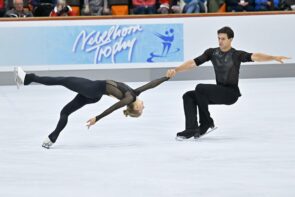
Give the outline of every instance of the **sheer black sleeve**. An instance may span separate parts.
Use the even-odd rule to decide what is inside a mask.
[[[252,57],[251,59],[252,53],[250,53],[243,51],[239,50],[241,51],[237,51],[238,56],[240,61],[243,62],[253,62]]]
[[[161,77],[163,78],[156,79],[146,84],[135,89],[134,91],[137,96],[141,93],[149,89],[151,89],[170,79],[171,78],[165,77]]]
[[[214,49],[212,48],[210,48],[206,50],[203,54],[196,58],[194,60],[197,66],[198,66],[204,63],[205,62],[210,60],[212,56]]]
[[[129,92],[128,91],[125,95],[125,97],[118,102],[113,105],[102,113],[100,115],[96,116],[96,121],[97,121],[108,115],[114,111],[127,105],[133,102],[134,100],[134,96]]]

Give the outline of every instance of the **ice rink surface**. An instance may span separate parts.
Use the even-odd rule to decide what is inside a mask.
[[[295,191],[295,86],[295,78],[273,78],[271,79],[248,79],[240,80],[241,97],[236,104],[229,106],[222,105],[210,107],[211,114],[218,129],[198,141],[175,142],[175,133],[184,129],[184,119],[182,107],[182,94],[186,91],[193,89],[197,83],[214,83],[214,81],[177,81],[167,82],[156,88],[143,93],[140,97],[145,101],[145,112],[140,119],[125,118],[121,109],[101,120],[88,131],[85,125],[87,120],[100,113],[117,100],[104,96],[99,103],[88,105],[72,115],[67,126],[51,150],[41,148],[42,141],[55,127],[62,107],[76,95],[62,87],[31,86],[23,87],[18,91],[14,86],[0,86],[0,197],[144,197],[286,197],[295,197]],[[128,83],[132,87],[137,87],[143,83]]]

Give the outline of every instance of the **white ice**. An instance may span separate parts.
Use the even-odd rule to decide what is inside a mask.
[[[67,126],[52,149],[48,150],[41,147],[42,140],[55,128],[61,108],[74,97],[74,93],[62,87],[30,86],[18,90],[13,86],[0,86],[0,197],[116,197],[261,197],[295,197],[295,116],[294,110],[295,92],[295,78],[273,78],[271,79],[248,79],[240,80],[241,97],[236,104],[229,106],[222,105],[209,107],[218,129],[198,141],[179,142],[174,139],[176,133],[184,129],[184,119],[182,105],[182,94],[186,91],[193,89],[197,83],[214,83],[214,81],[179,81],[167,82],[156,88],[144,93],[141,97],[145,102],[145,111],[142,117],[137,119],[125,118],[121,109],[101,120],[88,131],[85,124],[88,119],[98,114],[115,102],[115,99],[105,97],[98,103],[86,106],[72,115]],[[134,88],[143,83],[129,83]]]

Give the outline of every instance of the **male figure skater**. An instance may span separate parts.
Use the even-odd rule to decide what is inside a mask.
[[[273,56],[260,53],[250,53],[232,48],[232,41],[234,37],[234,31],[229,27],[223,27],[217,31],[218,37],[219,47],[207,49],[203,54],[196,58],[187,61],[175,68],[167,70],[168,77],[173,77],[179,72],[183,72],[198,66],[209,60],[212,62],[214,68],[216,79],[216,84],[198,84],[194,90],[186,92],[183,96],[183,102],[185,117],[185,130],[176,134],[176,138],[181,140],[191,138],[191,137],[198,138],[206,133],[209,128],[214,128],[214,122],[210,115],[208,108],[208,105],[217,104],[223,104],[230,105],[235,103],[241,95],[238,85],[239,73],[241,62],[250,62],[254,61],[258,62],[267,61],[276,61],[281,63],[288,58],[284,56]],[[199,115],[199,120],[200,126],[198,123],[197,115]]]

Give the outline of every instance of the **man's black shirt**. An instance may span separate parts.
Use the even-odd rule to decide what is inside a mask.
[[[194,59],[195,62],[198,67],[200,65],[207,61],[211,60],[212,63],[214,67],[216,77],[216,81],[217,85],[230,86],[234,87],[238,87],[239,73],[240,66],[241,62],[252,62],[251,55],[252,57],[252,53],[248,53],[244,51],[238,50],[237,50],[233,48],[226,52],[222,52],[219,48],[209,48],[200,56]]]

